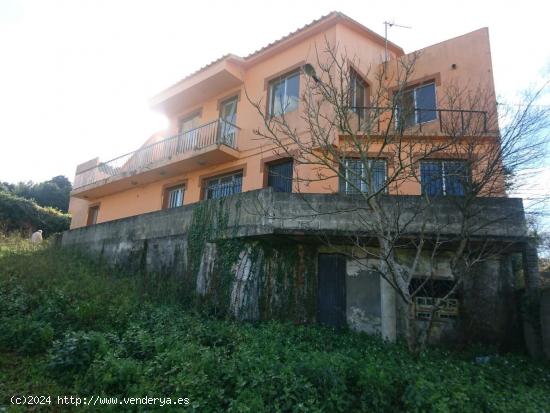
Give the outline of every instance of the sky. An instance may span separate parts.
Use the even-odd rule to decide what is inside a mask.
[[[339,10],[383,36],[385,20],[413,27],[409,30],[395,27],[389,30],[389,39],[402,47],[407,53],[482,27],[489,27],[496,90],[499,98],[512,103],[520,102],[519,94],[525,89],[538,86],[550,77],[550,26],[548,22],[550,3],[543,1],[388,1],[384,2],[335,0],[297,1],[244,1],[100,0],[36,1],[0,0],[0,181],[42,181],[62,174],[73,180],[76,165],[97,156],[104,161],[138,148],[148,136],[166,126],[166,119],[148,108],[148,98],[208,63],[227,53],[244,56],[334,10]],[[550,167],[542,169],[539,177],[544,186],[550,179]]]

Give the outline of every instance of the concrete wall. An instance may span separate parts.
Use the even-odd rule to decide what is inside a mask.
[[[342,236],[362,234],[368,236],[374,223],[372,211],[366,206],[362,197],[344,196],[336,194],[299,194],[275,192],[271,188],[234,195],[220,200],[206,201],[173,209],[167,209],[67,231],[63,236],[63,244],[96,243],[106,240],[117,240],[124,239],[140,240],[186,234],[192,222],[193,211],[203,205],[221,205],[227,216],[227,228],[215,234],[217,238],[257,236],[276,234],[299,235],[329,235]],[[428,204],[421,196],[387,196],[382,201],[384,208],[397,214],[403,235],[417,235],[421,230],[450,236],[460,234],[462,223],[460,216],[460,198],[442,197]],[[469,210],[473,216],[469,222],[475,230],[474,237],[490,237],[496,241],[526,241],[526,227],[522,200],[511,198],[479,198]]]
[[[358,219],[360,200],[340,195],[302,195],[274,192],[268,189],[122,219],[64,232],[62,246],[80,248],[98,259],[129,272],[148,272],[174,277],[182,283],[190,294],[197,293],[207,305],[242,319],[287,319],[296,322],[315,322],[317,291],[317,253],[327,248],[319,236],[330,234],[342,245],[331,248],[347,249],[345,234],[369,233],[368,216]],[[466,281],[461,306],[465,322],[460,326],[454,321],[437,322],[434,329],[435,340],[454,340],[460,335],[496,342],[504,340],[514,322],[513,283],[509,257],[503,254],[500,259],[490,260],[481,264],[472,279]],[[402,305],[391,287],[376,274],[365,271],[360,259],[348,259],[346,273],[346,316],[348,324],[352,329],[382,336],[392,340],[403,333]],[[523,239],[525,230],[520,199],[479,199],[480,219],[504,218],[498,225],[486,225],[482,234],[493,236],[496,242]],[[446,234],[460,231],[453,204],[447,199],[439,199],[427,216],[437,215],[437,222],[447,222]],[[443,256],[435,264],[437,277],[451,277],[447,258]],[[399,205],[412,207],[422,199],[416,197],[401,197]],[[419,274],[430,273],[428,258],[419,265]],[[388,198],[387,207],[396,207],[395,200]],[[409,227],[411,236],[420,229],[413,225]],[[405,250],[400,259],[410,259]],[[318,212],[311,216],[312,207]]]

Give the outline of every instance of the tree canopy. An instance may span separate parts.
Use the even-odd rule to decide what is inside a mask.
[[[0,182],[0,189],[20,197],[33,200],[39,205],[43,207],[53,207],[63,212],[67,212],[70,198],[70,191],[73,189],[71,183],[66,176],[59,175],[54,177],[49,180],[43,182],[37,183],[30,181],[13,184],[5,182]]]

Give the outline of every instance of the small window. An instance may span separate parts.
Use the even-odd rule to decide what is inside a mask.
[[[397,105],[397,123],[398,127],[406,127],[435,120],[437,118],[436,105],[436,100],[435,83],[431,83],[421,86],[405,90],[399,98]]]
[[[386,181],[386,175],[387,165],[385,160],[379,159],[367,159],[365,163],[362,159],[345,159],[341,164],[343,171],[343,176],[340,176],[340,192],[347,194],[370,193],[374,193],[383,189]]]
[[[181,185],[179,186],[173,187],[166,189],[165,196],[165,208],[175,208],[183,206],[185,190],[185,186]]]
[[[242,170],[241,172],[221,176],[213,178],[207,180],[205,186],[205,195],[206,199],[216,199],[242,192]]]
[[[298,108],[299,100],[299,82],[300,72],[296,71],[272,81],[269,86],[270,102],[270,108],[269,112],[271,116],[278,116],[282,114],[290,112]]]
[[[451,294],[445,299],[444,299],[454,286],[455,282],[451,280],[432,279],[428,280],[424,278],[413,278],[409,286],[410,293],[415,295],[414,303],[415,307],[415,314],[417,319],[423,319],[427,320],[433,318],[441,320],[455,319],[458,317],[459,301],[455,293]]]
[[[366,82],[354,70],[350,70],[350,105],[353,111],[357,113],[360,111],[360,108],[365,108],[367,99],[366,92],[367,91]]]
[[[268,187],[273,187],[276,191],[292,193],[293,167],[293,163],[292,159],[281,162],[273,163],[268,165]]]
[[[97,223],[99,212],[99,205],[91,206],[88,210],[87,225],[94,225]]]
[[[465,195],[465,189],[469,179],[469,173],[466,161],[446,160],[440,160],[436,161],[423,161],[420,163],[421,175],[421,180],[422,194],[430,196],[461,196]]]

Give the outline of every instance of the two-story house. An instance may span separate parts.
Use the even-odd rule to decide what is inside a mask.
[[[254,99],[262,98],[270,115],[281,112],[277,97],[283,96],[291,103],[284,108],[287,117],[299,117],[301,94],[304,88],[303,64],[315,61],[315,48],[322,48],[327,39],[360,63],[357,73],[357,92],[352,106],[368,106],[370,89],[376,84],[376,69],[384,60],[386,53],[390,62],[404,56],[403,50],[350,18],[340,13],[332,13],[243,58],[229,54],[205,66],[152,98],[150,107],[165,114],[171,123],[167,133],[153,135],[136,151],[105,161],[93,159],[78,166],[71,198],[72,229],[88,225],[197,202],[203,200],[268,187],[270,167],[281,171],[285,166],[277,163],[271,147],[256,136],[253,131],[262,125],[262,120],[245,95]],[[487,28],[425,48],[421,51],[409,80],[412,87],[410,96],[418,106],[436,108],[437,93],[447,85],[459,81],[466,85],[486,87],[494,95],[490,49]],[[339,192],[336,176],[333,181],[301,188],[303,192]],[[437,113],[433,111],[414,115],[412,120],[428,124],[433,120],[438,127]],[[419,185],[405,189],[403,193],[420,194]]]

